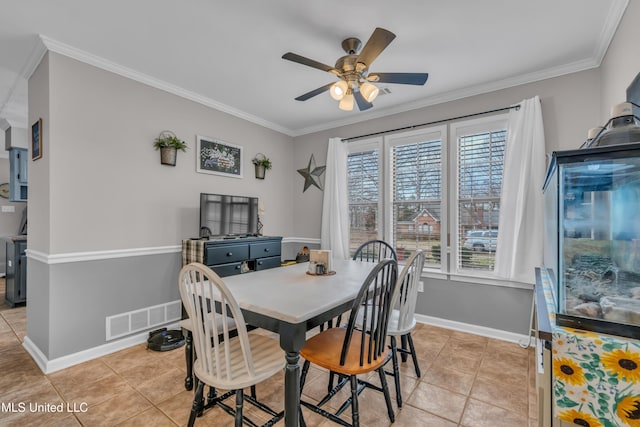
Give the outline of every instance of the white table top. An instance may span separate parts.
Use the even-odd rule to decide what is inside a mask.
[[[336,275],[316,276],[306,274],[309,262],[226,277],[223,279],[241,308],[247,310],[291,323],[297,324],[312,318],[354,298],[371,270],[375,267],[376,263],[346,260],[332,260],[331,269],[336,271]]]

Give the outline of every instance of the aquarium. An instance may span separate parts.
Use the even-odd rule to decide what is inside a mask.
[[[553,153],[544,187],[545,201],[545,266],[555,273],[555,302],[557,306],[556,321],[559,325],[640,339],[640,143],[624,144]]]

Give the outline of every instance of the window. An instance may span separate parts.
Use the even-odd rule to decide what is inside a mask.
[[[390,158],[390,210],[390,229],[388,233],[400,260],[408,258],[418,247],[425,251],[425,265],[432,267],[439,268],[441,264],[442,212],[442,171],[443,148],[442,139],[446,129],[444,127],[429,131],[388,137],[386,141]]]
[[[381,238],[391,243],[397,250],[399,261],[408,258],[418,247],[426,252],[425,268],[434,272],[478,276],[490,276],[495,264],[506,130],[506,115],[502,115],[390,135],[374,140],[349,143],[348,178],[350,225],[350,243],[352,251],[363,242],[370,239]]]
[[[457,269],[471,269],[491,271],[495,265],[498,234],[498,223],[500,216],[500,194],[502,190],[502,173],[504,162],[504,145],[507,132],[503,129],[491,131],[483,131],[473,130],[459,134],[457,138],[457,227],[455,231],[461,244],[457,249]],[[482,230],[475,235],[467,236],[473,230]]]
[[[347,168],[350,232],[350,250],[352,254],[363,243],[370,240],[379,238],[379,212],[381,199],[380,194],[380,154],[376,144],[372,145],[361,145],[361,150],[348,155]]]
[[[456,238],[454,262],[455,270],[462,271],[491,272],[494,268],[497,243],[504,157],[504,150],[506,138],[506,120],[488,121],[484,119],[452,126],[452,135],[455,140],[454,147],[455,177],[456,187],[454,211],[455,219],[455,227],[452,233]]]

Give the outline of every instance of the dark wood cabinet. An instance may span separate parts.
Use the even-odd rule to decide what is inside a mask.
[[[278,267],[281,265],[281,255],[282,237],[247,237],[231,239],[211,240],[203,241],[199,240],[183,241],[183,259],[184,263],[200,262],[211,268],[221,277]]]
[[[27,236],[12,236],[5,239],[6,251],[6,288],[5,299],[8,306],[13,307],[17,304],[26,302],[26,266],[27,262],[25,252],[27,245]]]

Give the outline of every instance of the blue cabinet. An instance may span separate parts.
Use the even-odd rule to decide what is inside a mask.
[[[28,184],[28,150],[24,148],[12,148],[9,150],[10,170],[10,187],[9,200],[13,202],[27,202]]]
[[[281,265],[281,255],[282,237],[254,236],[229,239],[211,240],[205,241],[197,239],[189,240],[183,240],[183,250],[182,255],[183,265],[193,262],[199,262],[205,264],[213,270],[221,277],[278,267]]]
[[[5,302],[8,306],[13,307],[17,304],[26,302],[26,279],[27,273],[26,269],[27,261],[25,253],[27,246],[27,235],[21,235],[19,236],[12,236],[5,239],[6,251],[6,285]]]

